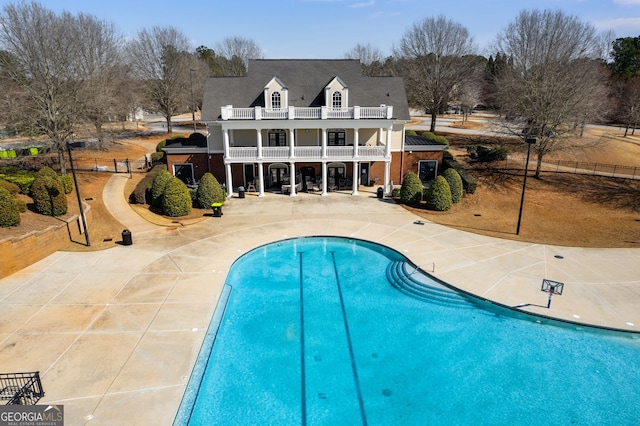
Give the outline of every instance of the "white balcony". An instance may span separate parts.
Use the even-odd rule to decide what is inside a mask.
[[[223,121],[232,120],[269,120],[320,119],[388,119],[393,119],[393,106],[382,105],[375,107],[363,107],[357,106],[346,108],[314,107],[293,107],[272,109],[260,107],[248,108],[237,108],[230,105],[221,107],[221,117]]]
[[[357,155],[353,146],[328,146],[326,149],[326,157],[322,157],[322,147],[318,146],[302,146],[294,148],[292,157],[290,147],[262,147],[262,157],[258,159],[258,151],[257,147],[230,147],[228,151],[227,160],[233,162],[253,162],[259,160],[273,162],[308,161],[319,161],[323,160],[332,161],[383,161],[385,158],[385,146],[358,146]]]

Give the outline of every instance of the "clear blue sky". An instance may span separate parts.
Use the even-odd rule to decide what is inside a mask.
[[[490,46],[496,34],[515,18],[522,9],[559,9],[592,24],[599,30],[614,30],[617,37],[640,36],[640,0],[369,0],[203,0],[199,1],[135,0],[41,0],[41,4],[47,8],[56,11],[84,12],[114,23],[124,36],[133,36],[141,29],[156,26],[175,26],[188,37],[194,48],[201,45],[212,47],[227,36],[240,36],[254,40],[263,50],[266,58],[339,59],[357,44],[371,44],[387,54],[412,24],[427,17],[442,15],[467,27],[484,54],[491,53]],[[16,1],[0,0],[2,6]]]

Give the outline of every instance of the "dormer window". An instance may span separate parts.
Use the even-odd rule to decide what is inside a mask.
[[[332,106],[334,109],[338,109],[342,108],[342,96],[341,92],[337,91],[335,91],[332,96]]]
[[[280,92],[273,92],[271,96],[271,105],[272,109],[280,109],[281,107],[281,96]]]

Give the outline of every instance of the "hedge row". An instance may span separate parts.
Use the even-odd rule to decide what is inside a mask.
[[[445,151],[443,158],[443,164],[445,169],[452,168],[457,171],[461,178],[465,192],[469,194],[473,194],[477,187],[477,182],[475,178],[458,162],[457,162],[449,152]]]

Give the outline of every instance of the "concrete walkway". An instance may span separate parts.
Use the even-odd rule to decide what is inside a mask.
[[[224,281],[235,259],[260,245],[287,238],[318,235],[331,235],[364,239],[384,244],[400,252],[424,270],[461,289],[509,306],[525,305],[524,310],[580,323],[637,331],[640,326],[640,249],[591,249],[548,246],[509,241],[462,232],[424,221],[390,201],[375,198],[375,188],[364,188],[358,197],[338,191],[325,196],[301,193],[296,198],[273,193],[261,198],[249,193],[245,199],[230,199],[225,205],[223,218],[211,217],[190,226],[157,226],[144,222],[127,204],[124,197],[125,177],[114,175],[105,189],[104,199],[113,215],[133,233],[133,246],[114,245],[110,250],[80,253],[58,252],[0,282],[0,363],[3,372],[40,371],[46,395],[41,403],[64,404],[67,424],[111,425],[115,424],[170,425],[174,418]],[[539,290],[543,278],[565,282],[565,294],[554,297],[551,308],[546,310],[547,295]]]

